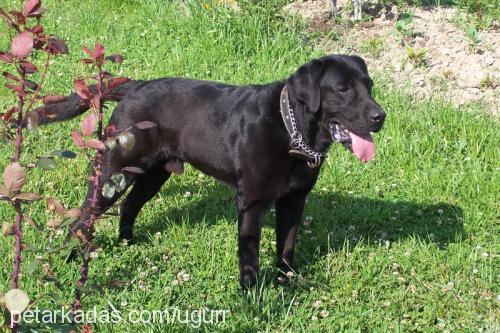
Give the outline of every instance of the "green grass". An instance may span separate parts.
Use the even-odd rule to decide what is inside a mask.
[[[100,222],[96,240],[102,250],[91,265],[89,285],[105,285],[114,280],[124,281],[125,285],[117,289],[105,288],[84,298],[83,308],[110,309],[110,303],[125,314],[131,310],[177,308],[184,310],[205,308],[231,310],[221,326],[206,324],[197,329],[180,323],[166,325],[96,324],[94,332],[383,332],[494,331],[498,329],[499,293],[498,281],[499,227],[499,123],[477,105],[464,110],[453,108],[438,101],[416,101],[406,93],[390,90],[376,77],[375,97],[388,113],[387,125],[376,137],[378,156],[375,162],[363,165],[340,146],[332,146],[317,185],[309,197],[305,215],[313,218],[312,227],[301,229],[295,268],[297,275],[288,287],[275,285],[273,211],[265,217],[261,250],[262,283],[258,290],[250,294],[239,292],[236,247],[236,212],[234,206],[234,191],[189,167],[183,176],[173,177],[164,188],[143,210],[136,224],[137,245],[127,247],[117,242],[117,219],[113,218]],[[96,39],[103,41],[109,51],[121,53],[127,58],[121,69],[113,68],[113,72],[136,78],[183,76],[241,84],[267,82],[286,77],[307,60],[323,54],[323,50],[310,48],[304,40],[300,24],[284,18],[272,9],[243,2],[239,16],[213,6],[207,11],[183,1],[103,1],[47,1],[46,29],[68,40],[71,54],[55,61],[45,89],[49,92],[68,93],[74,77],[88,74],[80,62],[82,44],[92,45]],[[54,283],[35,279],[35,273],[44,270],[39,266],[21,277],[21,285],[40,308],[55,309],[72,304],[74,282],[79,274],[79,262],[65,264],[61,258],[44,253],[25,252],[23,270],[40,254],[64,287],[59,290]],[[74,160],[59,160],[59,167],[52,171],[31,170],[27,188],[48,197],[56,196],[68,207],[79,206],[86,190],[87,161],[80,156]],[[27,163],[56,149],[72,148],[69,132],[80,124],[78,119],[65,123],[48,126],[28,135],[21,160]],[[54,247],[62,243],[63,236],[25,226],[25,241],[32,248]],[[0,240],[0,292],[8,291],[13,255],[11,250],[12,238]],[[26,213],[43,225],[49,217],[41,201],[26,208]],[[8,162],[13,146],[1,146],[0,170]],[[0,209],[1,221],[12,220],[12,211],[3,203]],[[4,109],[14,101],[2,87],[0,105]],[[191,276],[185,283],[174,283],[181,271]],[[0,47],[6,48],[6,38],[2,33]]]

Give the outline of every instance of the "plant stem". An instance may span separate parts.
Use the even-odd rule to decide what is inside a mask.
[[[16,211],[16,219],[14,227],[15,245],[15,253],[13,265],[13,269],[11,279],[11,285],[12,289],[17,289],[19,286],[19,280],[20,268],[22,260],[22,223],[23,217],[21,204],[19,201],[15,201],[13,205]],[[14,153],[11,161],[14,163],[20,161],[21,148],[23,140],[23,131],[22,131],[24,100],[24,96],[20,95],[18,97],[18,110],[17,127],[16,131],[17,133]],[[21,80],[20,85],[21,91],[25,91],[25,72],[19,68],[16,69],[20,75]],[[11,328],[14,333],[18,331],[18,326],[17,322],[12,324]]]
[[[44,65],[44,70],[42,74],[41,78],[36,90],[33,95],[33,97],[25,109],[29,111],[37,98],[41,88],[42,87],[49,69],[51,54],[50,52],[47,52],[47,58]]]
[[[22,243],[22,224],[23,216],[20,202],[17,202],[13,204],[16,211],[16,221],[14,226],[15,240],[15,249],[14,266],[12,274],[11,283],[11,288],[16,290],[19,286],[18,279],[19,279],[20,267],[22,259],[21,257]]]
[[[103,162],[103,154],[100,150],[95,153],[94,164],[93,193],[90,204],[90,210],[92,213],[89,218],[85,223],[88,230],[88,234],[86,237],[86,242],[84,250],[82,266],[80,270],[81,276],[77,283],[77,288],[75,294],[75,298],[72,309],[73,318],[81,307],[82,290],[85,284],[88,279],[90,258],[90,253],[92,248],[92,244],[94,228],[94,223],[98,216],[94,212],[100,207],[97,207],[99,188],[100,190],[100,182],[101,170]],[[98,124],[97,135],[99,140],[103,140],[103,89],[103,76],[102,65],[99,61],[97,64],[98,74],[97,81],[99,103],[98,114]]]

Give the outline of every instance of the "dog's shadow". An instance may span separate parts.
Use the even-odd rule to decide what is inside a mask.
[[[310,226],[302,225],[297,244],[294,267],[299,272],[305,270],[323,257],[330,251],[337,251],[346,246],[353,247],[360,245],[391,247],[393,243],[412,238],[444,248],[450,243],[458,242],[466,237],[463,227],[463,210],[458,206],[447,203],[419,203],[410,201],[360,197],[339,193],[316,191],[309,195],[303,221],[312,222]],[[209,227],[221,221],[233,221],[237,224],[237,212],[235,206],[235,191],[216,182],[203,185],[205,194],[193,196],[183,204],[161,211],[155,211],[152,219],[146,220],[139,217],[134,229],[135,240],[137,245],[147,244],[151,242],[155,233],[165,231],[169,225],[167,221],[182,221],[195,227],[200,223],[204,223]],[[173,195],[193,190],[193,187],[177,181],[167,185],[160,194],[166,200]],[[271,209],[264,219],[262,227],[274,229],[275,210]],[[277,272],[273,268],[262,265],[262,274],[270,277]]]

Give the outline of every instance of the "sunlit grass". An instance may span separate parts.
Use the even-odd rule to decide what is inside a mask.
[[[109,309],[110,304],[122,311],[176,307],[183,309],[230,309],[223,326],[203,325],[198,329],[178,323],[166,326],[155,324],[134,326],[124,323],[95,326],[95,332],[187,332],[328,332],[351,331],[369,332],[398,331],[494,331],[498,321],[498,255],[499,123],[476,106],[460,111],[438,101],[417,101],[402,93],[388,89],[376,76],[375,97],[388,113],[387,125],[376,137],[378,156],[375,162],[363,165],[340,146],[332,147],[318,183],[309,198],[305,215],[312,218],[312,226],[301,229],[296,260],[296,276],[288,287],[276,286],[273,210],[265,218],[261,249],[262,285],[248,296],[239,291],[236,249],[236,215],[233,190],[189,167],[183,176],[174,176],[159,194],[145,206],[136,224],[137,245],[125,246],[117,241],[117,219],[113,218],[100,222],[96,241],[102,249],[92,263],[89,286],[120,280],[125,284],[119,289],[105,288],[84,298],[84,308]],[[68,41],[71,54],[54,61],[45,91],[53,93],[69,93],[74,77],[88,74],[78,60],[82,57],[81,44],[93,45],[99,39],[112,52],[122,53],[127,59],[121,68],[115,67],[111,71],[134,78],[181,76],[240,84],[261,83],[284,78],[309,59],[324,54],[321,49],[312,49],[305,40],[299,23],[242,1],[242,11],[236,15],[211,2],[210,11],[193,1],[97,1],[47,1],[47,29]],[[47,197],[56,196],[68,207],[79,206],[86,192],[87,159],[80,157],[73,160],[58,160],[59,167],[52,171],[31,170],[28,188]],[[78,262],[66,264],[58,257],[47,260],[64,287],[61,291],[52,283],[39,281],[33,276],[22,275],[21,286],[40,307],[51,309],[72,304],[74,282],[79,274]],[[48,126],[28,135],[22,160],[27,163],[56,149],[72,148],[69,132],[79,125],[77,120]],[[26,225],[25,242],[35,249],[54,247],[62,242],[63,235],[37,232]],[[1,239],[0,292],[8,290],[12,259],[11,240]],[[41,202],[27,207],[26,213],[43,225],[49,217]],[[0,147],[0,170],[8,162],[12,147]],[[0,105],[4,108],[12,103],[12,99],[2,87]],[[0,205],[1,221],[10,220],[13,216],[6,205]],[[23,269],[40,253],[25,252]],[[0,45],[5,49],[6,37],[0,34]]]

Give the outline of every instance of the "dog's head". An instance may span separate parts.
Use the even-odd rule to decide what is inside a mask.
[[[305,112],[311,113],[318,119],[320,128],[330,133],[332,141],[342,143],[357,156],[360,161],[365,162],[375,157],[375,148],[372,137],[370,132],[377,132],[382,128],[386,115],[379,105],[372,99],[371,92],[373,82],[368,74],[367,67],[362,58],[356,56],[333,55],[313,60],[299,68],[295,74],[288,80],[288,85],[298,103],[303,104]]]

